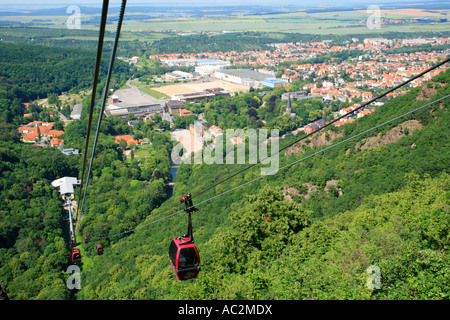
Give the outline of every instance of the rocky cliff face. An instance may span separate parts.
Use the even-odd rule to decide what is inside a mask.
[[[413,131],[422,129],[423,125],[417,120],[408,120],[395,127],[388,131],[384,133],[380,133],[376,136],[370,137],[359,142],[355,145],[355,149],[359,149],[363,151],[367,149],[374,148],[381,144],[387,144],[394,143],[398,141],[405,136],[412,133]]]
[[[293,154],[300,154],[305,152],[303,146],[308,145],[306,146],[314,147],[326,145],[331,145],[334,140],[343,136],[345,132],[336,132],[329,130],[324,132],[319,132],[296,144],[286,150],[285,155],[286,156]]]

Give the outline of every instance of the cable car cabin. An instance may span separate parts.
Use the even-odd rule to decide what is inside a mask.
[[[102,255],[103,253],[103,248],[101,244],[97,244],[96,249],[98,255]]]
[[[73,249],[72,252],[72,262],[82,261],[81,260],[81,255],[79,249]]]
[[[173,239],[170,245],[169,250],[169,256],[172,267],[178,279],[178,280],[182,281],[194,279],[196,278],[200,270],[200,260],[199,255],[197,249],[192,241],[190,237],[185,236],[179,237]]]

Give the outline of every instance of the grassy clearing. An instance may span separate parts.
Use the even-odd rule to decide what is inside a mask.
[[[135,160],[139,160],[140,162],[145,161],[145,159],[152,157],[155,153],[155,151],[152,145],[137,145],[133,151],[133,156]],[[127,163],[131,163],[132,162],[131,155],[131,150],[127,150],[126,155],[127,153],[127,157],[126,161]]]
[[[151,89],[147,87],[139,87],[140,90],[144,92],[157,99],[167,98],[171,98],[170,97],[162,93]]]
[[[142,159],[144,159],[150,157],[154,151],[152,145],[139,145],[134,152],[135,153],[135,157]]]
[[[170,97],[164,94],[159,92],[152,89],[151,89],[142,82],[138,81],[131,81],[130,83],[131,85],[136,87],[143,92],[144,92],[157,99],[167,98],[171,98]]]

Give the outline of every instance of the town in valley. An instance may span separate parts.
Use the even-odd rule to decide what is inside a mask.
[[[330,114],[322,113],[330,119],[347,114],[362,104],[374,98],[380,90],[386,90],[399,84],[445,58],[450,52],[450,37],[415,38],[365,38],[361,41],[357,38],[351,37],[342,44],[335,44],[331,39],[317,42],[301,42],[273,43],[268,45],[274,50],[235,52],[203,52],[195,54],[176,53],[155,55],[146,57],[174,70],[152,79],[157,85],[147,85],[137,79],[128,79],[126,87],[112,92],[105,107],[104,116],[108,117],[115,116],[122,119],[129,118],[128,124],[132,126],[140,120],[145,122],[158,114],[167,124],[167,130],[171,132],[174,139],[183,143],[186,150],[195,152],[194,143],[199,136],[208,139],[222,133],[225,128],[221,128],[216,124],[209,124],[202,113],[195,113],[190,109],[200,101],[220,97],[228,97],[256,90],[254,95],[261,99],[276,89],[282,90],[281,98],[286,104],[286,109],[282,112],[296,118],[292,110],[291,103],[297,100],[318,98],[329,104],[334,101],[340,101],[344,107]],[[23,133],[23,142],[60,148],[64,152],[68,152],[64,145],[63,130],[52,130],[52,122],[32,121],[17,129]],[[334,123],[334,127],[344,125],[376,111],[377,106],[384,104],[387,100],[404,94],[408,90],[399,90],[351,115]],[[175,117],[193,116],[201,123],[202,131],[196,131],[192,123],[186,129],[174,128]],[[311,133],[327,123],[319,116],[315,120],[290,131],[295,134],[299,132]],[[149,143],[141,139],[134,139],[131,135],[115,136],[116,144],[123,140],[126,146]],[[66,123],[80,118],[82,104],[74,104],[69,117],[64,117]],[[416,87],[444,70],[440,68],[429,73],[424,77],[411,82],[410,88]],[[429,45],[426,51],[407,50],[403,53],[386,53],[386,51],[418,47]],[[118,57],[132,65],[140,66],[141,58],[137,56],[126,58]],[[329,57],[321,63],[302,63],[322,56]],[[344,60],[337,57],[340,53],[353,53],[359,53]],[[307,82],[297,90],[292,91],[293,84],[300,81]],[[30,102],[25,102],[24,117],[31,117],[31,113],[26,111]],[[235,144],[243,143],[242,139],[233,137],[231,141]],[[45,108],[52,107],[45,98],[41,104]],[[188,73],[177,69],[190,67],[194,70]],[[437,51],[433,50],[433,46],[440,47]],[[53,111],[46,111],[52,116]],[[61,99],[67,98],[62,94]],[[283,67],[283,63],[289,64]]]

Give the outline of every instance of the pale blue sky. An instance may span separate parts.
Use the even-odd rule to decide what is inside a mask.
[[[281,5],[318,6],[325,6],[348,5],[365,5],[387,3],[393,3],[392,1],[384,0],[321,0],[317,1],[305,0],[285,0],[281,1],[271,0],[230,0],[226,1],[220,0],[191,0],[187,1],[179,0],[128,0],[126,5],[160,5],[177,4],[185,6],[188,5],[231,5],[241,4],[264,5],[272,5],[277,6]],[[88,5],[92,6],[101,5],[102,0],[28,0],[0,0],[0,5],[16,5],[29,4],[35,6],[41,4],[46,6],[51,5],[57,7],[61,7],[67,5]],[[411,0],[396,0],[395,3],[419,3],[419,1]],[[110,0],[110,5],[119,5],[122,0]],[[421,3],[434,2],[438,1],[422,0]]]
[[[450,0],[377,0],[280,0],[200,0],[127,0],[127,7],[138,6],[213,6],[240,5],[263,5],[275,7],[291,6],[295,6],[301,9],[307,8],[328,7],[343,7],[359,9],[372,5],[377,5],[383,8],[395,6],[402,4],[413,4],[420,5],[433,3],[434,5],[438,4],[438,8],[445,3],[447,9],[450,4]],[[72,5],[95,7],[101,7],[103,0],[0,0],[0,11],[31,10],[66,7]],[[123,0],[110,0],[110,7],[119,7]]]

